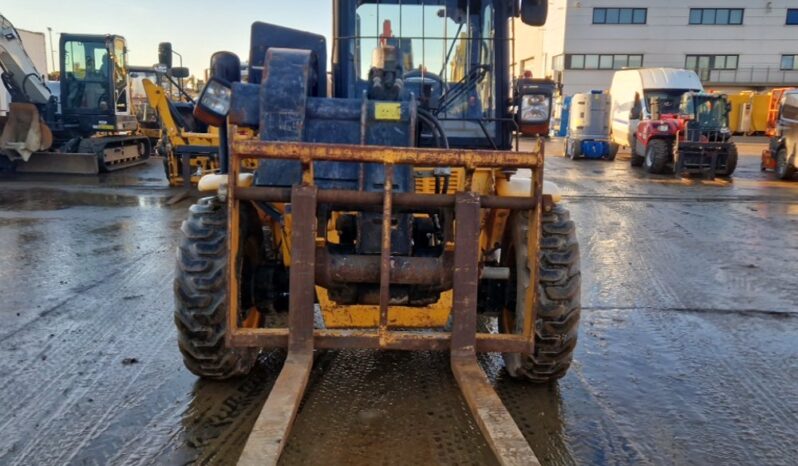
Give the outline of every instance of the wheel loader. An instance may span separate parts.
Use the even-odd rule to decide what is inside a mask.
[[[150,155],[151,146],[147,137],[136,135],[137,121],[131,110],[127,66],[127,51],[124,38],[116,35],[61,34],[59,43],[60,79],[56,86],[50,87],[38,71],[25,50],[18,32],[8,19],[0,15],[0,67],[2,71],[2,81],[12,98],[7,118],[0,123],[0,170],[35,172],[92,174],[120,169],[144,162]]]
[[[174,284],[178,341],[186,367],[201,378],[224,379],[248,374],[264,350],[286,348],[286,360],[246,442],[238,464],[277,464],[309,380],[315,350],[362,348],[413,351],[448,351],[455,379],[488,444],[501,464],[538,464],[538,460],[477,361],[477,352],[501,353],[509,376],[530,383],[553,383],[565,374],[572,360],[580,314],[579,248],[574,225],[552,184],[543,182],[544,148],[540,139],[529,152],[514,147],[510,65],[510,21],[517,16],[534,27],[545,24],[547,1],[457,0],[335,0],[331,95],[327,83],[327,48],[324,36],[259,22],[252,24],[247,83],[240,81],[240,58],[228,52],[215,53],[211,61],[212,76],[198,100],[194,116],[221,129],[219,151],[222,173],[203,176],[198,188],[210,194],[191,207],[182,227]],[[258,160],[255,173],[241,173],[241,160]],[[248,139],[229,138],[243,127],[253,132]]]

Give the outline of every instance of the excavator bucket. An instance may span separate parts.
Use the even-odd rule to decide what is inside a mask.
[[[49,127],[43,122],[35,105],[27,103],[11,103],[6,123],[0,136],[0,151],[12,160],[20,159],[27,162],[33,153],[48,149],[53,144],[53,136]]]
[[[43,122],[35,105],[27,103],[12,103],[0,137],[0,154],[6,155],[11,162],[22,161],[16,165],[16,171],[26,173],[97,174],[99,170],[98,159],[95,154],[67,154],[52,152],[44,152],[53,145],[53,134],[49,127]]]

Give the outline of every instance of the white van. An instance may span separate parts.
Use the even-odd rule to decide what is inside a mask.
[[[611,125],[612,141],[621,146],[631,146],[630,134],[633,135],[640,120],[650,118],[649,103],[653,97],[658,97],[660,101],[660,111],[665,114],[669,108],[678,109],[681,97],[687,91],[702,92],[703,87],[699,78],[695,72],[683,69],[667,68],[645,68],[643,69],[622,70],[615,72],[610,91],[612,101],[611,108]]]

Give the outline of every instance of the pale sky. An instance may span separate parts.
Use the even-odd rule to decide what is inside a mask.
[[[332,0],[238,0],[220,1],[198,0],[107,0],[103,1],[73,0],[3,0],[0,4],[0,12],[18,28],[47,34],[48,26],[53,29],[53,44],[57,49],[60,32],[99,34],[118,34],[126,37],[130,65],[151,66],[157,62],[157,47],[160,42],[172,42],[174,50],[183,55],[183,65],[200,78],[208,67],[211,54],[222,49],[237,53],[243,61],[248,60],[250,27],[253,22],[262,21],[330,36],[332,25]],[[173,65],[178,66],[180,60],[175,56]]]

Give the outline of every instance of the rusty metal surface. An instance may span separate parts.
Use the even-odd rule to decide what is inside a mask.
[[[452,313],[453,321],[451,348],[452,356],[475,354],[476,337],[477,295],[479,277],[478,263],[480,255],[479,247],[480,213],[479,196],[473,193],[463,193],[457,195],[457,202],[455,210],[456,229],[455,234],[454,292]]]
[[[379,333],[373,330],[355,329],[317,329],[313,331],[314,339],[314,347],[318,349],[335,349],[354,348],[379,349]],[[449,351],[451,333],[439,331],[392,331],[387,332],[387,349],[409,351],[421,350],[436,351]],[[288,328],[274,328],[272,329],[240,329],[231,339],[231,345],[241,347],[285,348],[288,343]],[[476,333],[476,352],[528,352],[529,342],[521,335],[487,333]]]
[[[314,288],[308,284],[313,282],[315,270],[316,204],[316,188],[309,186],[296,186],[292,188],[293,228],[291,233],[292,245],[292,264],[290,272],[288,355],[285,363],[247,441],[238,463],[247,466],[276,464],[286,443],[305,390],[313,363],[313,342]]]
[[[325,247],[318,247],[317,251],[316,272],[316,284],[328,288],[335,284],[352,283],[379,283],[381,258],[373,255],[343,254],[330,253]],[[451,272],[453,261],[452,252],[445,252],[441,257],[424,257],[398,256],[392,257],[389,263],[390,268],[391,284],[410,284],[425,285],[443,290],[450,289],[452,285]]]
[[[493,389],[485,374],[479,366],[476,357],[476,334],[478,271],[476,258],[479,254],[479,201],[477,196],[472,193],[458,195],[455,215],[457,220],[455,260],[455,280],[453,313],[454,321],[452,337],[451,364],[453,373],[476,422],[500,464],[507,465],[529,465],[540,464],[512,418]]]
[[[456,166],[479,167],[534,168],[542,164],[542,152],[517,152],[494,150],[415,148],[334,144],[250,141],[233,141],[232,146],[233,152],[237,157],[252,158],[295,159],[308,163],[314,161],[362,162],[393,164],[411,164],[417,166]]]
[[[485,439],[501,465],[528,466],[540,466],[539,462],[523,434],[504,405],[477,361],[476,355],[453,355],[451,360],[452,370],[463,395]]]
[[[529,340],[530,345],[529,352],[533,353],[535,341],[533,332],[536,319],[538,296],[538,281],[540,257],[539,258],[541,236],[542,204],[529,212],[527,255],[527,267],[529,271],[529,284],[526,289],[525,296],[527,305],[524,316],[523,335]],[[532,173],[534,182],[531,187],[534,191],[531,196],[542,201],[543,193],[543,160],[541,160],[541,166]]]
[[[458,194],[455,215],[457,221],[454,278],[453,330],[451,341],[451,365],[455,378],[474,417],[487,442],[501,465],[539,465],[537,458],[510,414],[491,385],[486,375],[477,362],[476,353],[478,271],[480,214],[478,195],[472,193]]]
[[[253,466],[276,465],[287,442],[291,426],[298,410],[308,382],[313,363],[313,354],[312,350],[290,352],[272,389],[248,437],[244,448],[238,461],[238,465],[247,466]]]
[[[512,169],[529,168],[535,172],[536,190],[527,197],[486,197],[486,207],[532,210],[530,225],[540,225],[543,148],[534,153],[474,150],[451,150],[279,142],[233,141],[233,165],[238,165],[239,159],[292,159],[301,161],[303,184],[313,184],[313,161],[328,161],[378,163],[384,165],[383,193],[335,191],[325,194],[310,192],[311,203],[295,206],[306,188],[293,188],[291,195],[293,225],[289,330],[285,336],[276,329],[236,330],[229,340],[233,345],[282,346],[288,338],[289,362],[298,357],[302,363],[288,365],[280,375],[273,390],[275,401],[270,397],[256,425],[261,427],[257,439],[250,437],[243,457],[248,457],[248,464],[276,462],[282,450],[306,385],[311,364],[303,365],[316,344],[329,347],[396,349],[415,351],[450,348],[452,370],[473,416],[500,464],[539,464],[534,454],[477,363],[476,354],[479,345],[500,351],[529,350],[531,335],[493,337],[477,335],[477,292],[479,280],[481,201],[473,186],[476,167]],[[376,331],[328,331],[324,334],[314,333],[311,310],[315,280],[316,200],[326,204],[366,207],[382,204],[382,218],[379,269],[379,321]],[[399,267],[391,253],[392,217],[400,197],[405,206],[416,209],[450,207],[454,201],[457,221],[453,273],[453,329],[451,335],[444,332],[399,332],[389,330],[389,303],[393,271],[400,269],[411,273],[417,264],[408,262],[407,267]],[[394,164],[425,166],[465,167],[465,192],[454,195],[422,195],[407,193],[393,197]],[[272,202],[285,202],[285,191],[272,188],[234,189],[233,197]],[[344,261],[337,266],[338,278],[350,283],[353,275],[374,284],[374,266],[355,268]],[[319,278],[330,280],[337,268],[325,265]],[[530,266],[537,267],[537,245],[534,246]]]
[[[343,190],[328,189],[318,191],[318,203],[347,207],[354,209],[383,204],[383,193],[379,192],[351,191]],[[454,195],[440,194],[393,193],[393,208],[422,209],[429,209],[453,207],[455,202]],[[241,200],[286,203],[290,201],[290,188],[262,187],[236,187],[236,196]],[[480,197],[480,203],[483,208],[526,210],[534,208],[537,203],[537,199],[533,197],[485,195]]]
[[[386,336],[388,329],[388,309],[390,298],[391,268],[391,245],[393,184],[394,166],[386,163],[384,173],[384,193],[382,219],[381,242],[380,270],[379,293],[379,303],[380,315],[379,328],[380,342],[381,346],[387,341]]]

